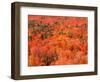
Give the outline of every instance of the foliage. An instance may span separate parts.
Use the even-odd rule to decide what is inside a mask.
[[[28,65],[31,66],[41,66],[58,65],[76,64],[87,64],[88,62],[88,43],[87,44],[88,36],[87,29],[88,19],[85,17],[73,17],[55,16],[41,16],[29,15],[28,18],[28,52]]]

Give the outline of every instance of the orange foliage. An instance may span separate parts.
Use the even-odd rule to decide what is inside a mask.
[[[87,42],[88,38],[87,33],[87,29],[88,19],[85,17],[73,17],[55,16],[43,16],[29,15],[28,18],[28,66],[41,66],[58,65],[76,64],[87,64],[88,62],[88,46]]]

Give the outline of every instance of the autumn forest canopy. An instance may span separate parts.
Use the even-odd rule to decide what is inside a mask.
[[[28,66],[43,66],[60,65],[68,65],[75,64],[73,65],[80,64],[87,64],[88,62],[88,28],[88,18],[86,17],[80,17],[62,16],[50,16],[28,15]]]

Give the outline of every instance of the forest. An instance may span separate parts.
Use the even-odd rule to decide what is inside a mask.
[[[28,66],[45,66],[62,65],[70,65],[83,64],[87,64],[88,62],[88,18],[86,17],[82,17],[64,16],[57,16],[33,15],[28,15]]]

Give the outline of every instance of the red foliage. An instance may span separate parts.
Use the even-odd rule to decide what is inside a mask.
[[[28,18],[28,65],[31,66],[40,66],[57,65],[75,64],[87,64],[88,62],[88,46],[87,42],[88,38],[87,33],[87,29],[88,19],[85,17],[73,17],[55,16],[41,16],[29,15]]]

